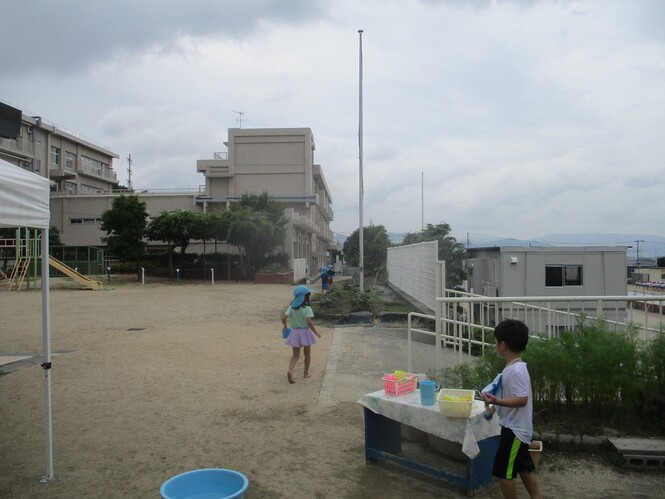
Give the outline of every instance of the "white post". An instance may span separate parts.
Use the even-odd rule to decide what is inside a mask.
[[[143,267],[141,267],[141,277],[142,285],[145,285],[145,268]]]
[[[444,306],[439,300],[436,301],[435,320],[435,363],[436,369],[440,369],[441,347],[441,339],[443,320],[443,312]],[[436,268],[436,298],[443,298],[443,289],[441,285],[442,281],[442,269],[441,262],[437,262]]]
[[[51,367],[51,349],[50,300],[49,263],[48,252],[49,254],[49,233],[48,229],[42,229],[41,240],[41,249],[42,265],[41,269],[42,291],[42,311],[43,333],[43,361],[42,366],[44,374],[44,385],[46,442],[46,463],[47,469],[46,474],[40,481],[47,482],[54,478],[53,463],[52,417],[51,396],[51,381],[50,377]]]
[[[211,285],[215,286],[214,285],[215,283],[214,272],[214,268],[211,268]]]
[[[363,206],[363,193],[364,189],[363,180],[363,83],[363,66],[362,43],[362,38],[363,30],[358,30],[359,36],[359,274],[359,281],[360,291],[364,292],[364,261]]]

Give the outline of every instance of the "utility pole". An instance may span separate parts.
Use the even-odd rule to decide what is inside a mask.
[[[130,191],[133,191],[132,178],[132,163],[131,154],[129,154],[127,158],[128,164],[127,172],[128,174],[128,186],[127,186]]]
[[[636,256],[637,262],[636,260],[637,269],[641,268],[640,267],[640,242],[646,242],[643,240],[636,240],[637,249],[636,250]]]

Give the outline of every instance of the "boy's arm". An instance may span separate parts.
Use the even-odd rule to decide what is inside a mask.
[[[483,393],[482,396],[483,399],[486,403],[504,407],[517,408],[526,406],[528,402],[528,397],[514,397],[498,399],[492,395],[487,393]]]

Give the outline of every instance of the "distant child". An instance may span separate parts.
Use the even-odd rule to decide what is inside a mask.
[[[300,356],[300,349],[303,348],[305,360],[304,369],[304,378],[310,378],[309,370],[311,358],[311,345],[316,343],[315,334],[319,339],[321,336],[317,331],[312,321],[314,315],[310,303],[311,290],[303,285],[298,285],[294,291],[294,299],[281,318],[284,328],[287,328],[287,318],[290,318],[292,327],[291,332],[285,340],[286,344],[292,347],[292,356],[289,362],[287,377],[290,384],[295,383],[293,376],[293,370]]]
[[[521,360],[520,353],[526,349],[528,338],[528,328],[522,321],[508,319],[499,323],[495,329],[495,348],[499,356],[506,361],[506,366],[500,376],[500,380],[495,380],[493,390],[485,389],[481,395],[486,404],[492,404],[500,419],[501,431],[500,441],[493,467],[493,475],[499,478],[501,490],[504,498],[516,498],[516,486],[514,480],[518,473],[531,499],[541,497],[534,472],[535,467],[528,449],[532,439],[533,424],[532,419],[532,391],[530,378],[526,363]]]
[[[322,293],[324,293],[328,290],[329,286],[329,278],[328,267],[326,266],[321,269],[320,274],[322,290]]]
[[[333,283],[333,279],[336,273],[332,264],[328,264],[326,268],[327,269],[328,287],[332,287]]]

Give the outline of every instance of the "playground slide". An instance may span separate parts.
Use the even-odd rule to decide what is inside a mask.
[[[49,261],[50,265],[66,275],[71,278],[83,285],[93,290],[98,290],[102,289],[102,282],[89,279],[89,278],[79,273],[75,270],[62,262],[51,256],[49,256]]]

